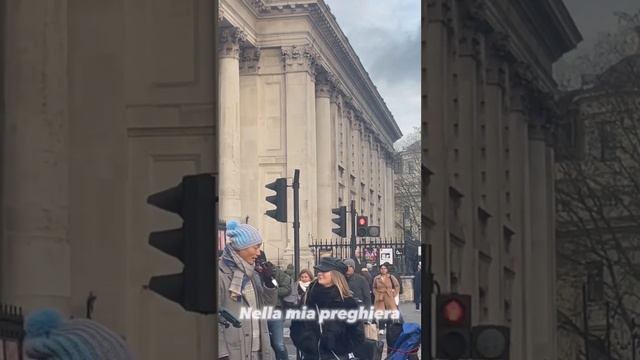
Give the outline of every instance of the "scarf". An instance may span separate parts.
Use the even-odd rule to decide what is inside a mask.
[[[248,263],[239,256],[230,246],[226,246],[223,251],[222,258],[226,265],[232,269],[233,273],[232,280],[229,289],[231,298],[237,302],[239,298],[244,295],[244,289],[246,285],[254,275],[254,266]]]
[[[312,282],[308,281],[310,282],[303,282],[299,281],[298,283],[303,293],[307,291],[308,288],[310,283]]]
[[[306,295],[308,299],[306,304],[311,308],[315,307],[316,305],[320,308],[332,308],[338,304],[342,304],[344,301],[341,296],[338,287],[334,285],[327,287],[325,287],[317,283],[312,287],[310,288]]]

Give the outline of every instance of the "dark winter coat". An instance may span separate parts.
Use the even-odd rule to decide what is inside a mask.
[[[292,289],[291,279],[289,275],[285,272],[279,269],[274,268],[274,277],[278,284],[277,297],[276,307],[281,308],[282,306],[282,299],[289,295]]]
[[[364,330],[362,320],[351,323],[341,320],[323,320],[321,334],[318,320],[318,313],[315,320],[293,320],[290,329],[291,338],[294,344],[302,354],[305,360],[316,360],[335,359],[332,352],[339,356],[344,356],[353,351],[355,347],[364,342]],[[318,310],[329,309],[343,309],[347,310],[358,309],[358,305],[355,299],[351,297],[342,299],[337,286],[325,287],[315,281],[310,284],[306,295],[301,302],[310,310],[315,310],[317,305]]]
[[[350,289],[352,291],[355,298],[361,300],[365,309],[369,309],[371,305],[371,289],[366,279],[361,275],[354,272],[351,276],[347,277],[347,281]]]

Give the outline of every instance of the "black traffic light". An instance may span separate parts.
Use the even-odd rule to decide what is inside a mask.
[[[347,237],[347,211],[346,206],[340,206],[340,207],[332,209],[333,214],[339,216],[336,218],[332,218],[332,222],[338,226],[337,228],[333,228],[331,231],[340,237],[345,238]]]
[[[489,325],[483,325],[481,326],[474,326],[472,329],[472,353],[471,357],[475,359],[500,360],[509,360],[510,344],[510,332],[509,328],[505,326]]]
[[[356,233],[358,237],[367,237],[368,235],[368,217],[366,216],[357,216],[357,221],[356,226],[357,224],[357,229]]]
[[[150,279],[148,287],[158,294],[181,305],[186,310],[206,314],[216,313],[216,301],[217,281],[215,263],[215,243],[217,236],[216,226],[217,222],[215,186],[215,178],[208,174],[184,176],[180,184],[172,188],[150,195],[146,203],[178,215],[183,219],[183,226],[178,229],[151,232],[149,236],[149,244],[163,252],[179,259],[183,264],[183,272],[178,274],[154,276]]]
[[[469,295],[453,294],[438,294],[436,300],[436,357],[439,358],[454,360],[471,358],[471,298]]]
[[[276,195],[266,196],[266,201],[276,206],[275,209],[268,210],[264,213],[277,221],[285,223],[287,222],[287,182],[286,178],[278,178],[273,182],[266,185],[265,187],[276,192]]]

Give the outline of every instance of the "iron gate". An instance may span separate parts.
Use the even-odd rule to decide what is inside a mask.
[[[370,264],[376,269],[382,263],[388,262],[393,264],[393,272],[402,275],[413,274],[416,270],[418,259],[417,243],[403,241],[398,239],[376,238],[356,238],[356,257],[359,262],[360,268]],[[313,240],[309,246],[317,264],[322,257],[331,256],[343,259],[351,257],[351,244],[349,239],[332,239],[328,240]]]

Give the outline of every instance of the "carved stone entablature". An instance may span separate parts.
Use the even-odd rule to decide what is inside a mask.
[[[253,74],[258,73],[260,68],[259,63],[261,53],[259,48],[252,47],[248,46],[243,46],[240,50],[240,74]]]
[[[219,41],[219,46],[218,53],[221,58],[229,57],[238,59],[240,55],[240,47],[243,42],[246,41],[246,36],[243,31],[235,27],[229,26],[227,27],[222,27],[219,32],[220,36]]]
[[[509,95],[510,93],[510,99],[511,111],[526,113],[528,108],[528,99],[527,93],[524,87],[520,86],[515,86],[514,87],[512,83],[510,89]]]
[[[285,70],[287,72],[296,72],[305,71],[312,75],[315,79],[316,65],[318,56],[317,53],[313,47],[309,45],[304,45],[302,46],[290,46],[282,48],[282,54]]]
[[[468,56],[472,57],[476,61],[482,62],[484,54],[484,36],[481,34],[468,27],[464,27],[461,32],[458,38],[458,50],[460,56]]]
[[[428,0],[427,7],[427,18],[429,22],[441,22],[448,26],[453,25],[455,0]]]
[[[336,104],[341,110],[344,106],[343,101],[343,97],[341,93],[337,87],[333,84],[332,84],[330,80],[331,87],[330,88],[330,102]]]
[[[462,26],[467,27],[480,34],[488,34],[494,30],[487,19],[488,17],[487,13],[488,9],[487,0],[464,0],[460,2],[458,6],[462,15]]]
[[[490,35],[487,39],[488,48],[490,49],[490,55],[494,56],[500,60],[505,62],[509,64],[514,64],[518,61],[516,57],[511,50],[511,39],[509,35],[505,33],[500,31],[496,31]]]
[[[485,68],[486,70],[486,83],[490,85],[496,85],[505,91],[507,84],[507,66],[505,62],[494,58],[490,58]]]
[[[252,5],[254,9],[260,13],[267,13],[270,11],[270,7],[266,5],[265,1],[263,0],[251,0],[251,5]]]

